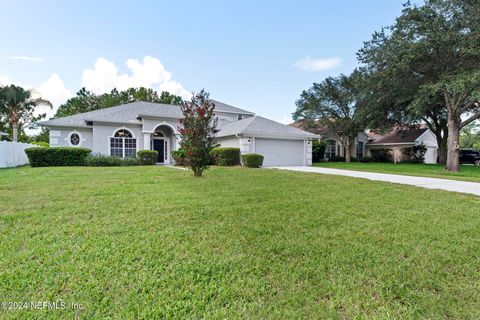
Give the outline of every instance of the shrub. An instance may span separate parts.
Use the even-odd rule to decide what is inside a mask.
[[[107,167],[114,166],[128,166],[139,165],[142,163],[138,159],[134,158],[120,158],[115,156],[97,155],[91,155],[85,158],[85,164],[87,166]]]
[[[35,141],[31,143],[40,147],[50,148],[48,147],[50,147],[49,143],[48,143],[44,141]]]
[[[64,166],[81,166],[85,165],[85,160],[88,155],[92,150],[84,148],[66,147],[54,147],[50,148],[36,147],[25,149],[27,156],[32,167]]]
[[[264,156],[259,154],[251,153],[247,154],[244,154],[241,156],[243,165],[244,166],[251,168],[258,168],[263,165]]]
[[[339,155],[335,156],[329,159],[330,162],[345,162],[346,160],[344,156],[337,156]]]
[[[381,148],[377,149],[370,149],[371,156],[372,162],[379,162],[381,163],[392,162],[392,156],[389,149]]]
[[[140,159],[134,158],[122,158],[124,159],[119,159],[121,160],[120,165],[123,166],[135,166],[142,165],[142,163],[138,160]]]
[[[185,150],[181,148],[177,150],[171,152],[172,156],[175,161],[175,164],[181,166],[185,166]]]
[[[358,162],[364,162],[362,163],[372,162],[372,158],[370,157],[360,157],[359,159],[358,157]]]
[[[86,158],[85,162],[86,166],[102,166],[100,167],[106,166],[104,167],[111,166],[120,166],[121,164],[121,158],[113,156],[97,155],[91,155]]]
[[[319,162],[323,161],[326,147],[326,142],[323,140],[317,141],[319,140],[314,140],[312,146],[312,161],[315,162]]]
[[[427,147],[422,143],[423,144],[413,146],[411,147],[404,148],[401,150],[402,154],[401,159],[402,162],[411,163],[424,163],[425,158],[425,154],[427,150]]]
[[[140,163],[144,165],[152,165],[156,164],[158,157],[158,151],[154,150],[141,150],[137,152],[137,158]]]
[[[238,148],[226,147],[219,147],[212,149],[211,154],[210,152],[214,164],[222,166],[230,166],[239,165],[240,163],[240,149]]]

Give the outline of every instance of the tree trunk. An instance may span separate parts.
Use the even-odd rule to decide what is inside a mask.
[[[345,162],[350,163],[351,161],[351,146],[350,139],[348,138],[346,138],[345,149]]]
[[[13,142],[18,142],[18,124],[16,123],[12,123],[12,138]]]
[[[447,147],[448,133],[445,133],[444,136],[439,139],[437,139],[438,147],[439,145],[439,150],[438,163],[442,164],[446,164],[447,158],[447,152],[448,148]]]
[[[456,108],[452,107],[448,112],[448,124],[447,122],[448,130],[448,140],[447,144],[448,148],[447,155],[447,160],[445,170],[449,172],[458,172],[460,168],[459,161],[459,129],[460,119],[455,113]]]

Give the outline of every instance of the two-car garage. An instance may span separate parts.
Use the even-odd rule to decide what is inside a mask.
[[[304,140],[269,139],[265,138],[255,138],[255,152],[264,156],[263,166],[267,167],[270,166],[294,166],[305,165],[305,159]]]
[[[258,116],[254,116],[245,119],[224,124],[219,130],[216,136],[216,140],[221,146],[228,147],[239,147],[241,154],[256,153],[264,156],[263,167],[282,166],[300,166],[311,165],[312,159],[312,139],[318,138],[317,135],[289,126]]]

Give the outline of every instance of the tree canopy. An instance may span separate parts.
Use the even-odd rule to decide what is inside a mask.
[[[308,124],[315,123],[328,126],[336,134],[338,139],[345,148],[345,157],[347,162],[350,162],[351,155],[350,154],[351,147],[357,135],[365,129],[366,120],[362,107],[362,95],[361,84],[363,80],[363,75],[360,71],[356,70],[350,76],[342,75],[335,77],[329,77],[320,83],[314,83],[311,88],[301,93],[300,99],[296,101],[297,108],[292,117],[296,120],[303,120]]]
[[[67,102],[60,106],[55,115],[55,117],[63,117],[85,112],[111,107],[122,104],[138,101],[144,101],[160,103],[180,105],[182,101],[181,97],[168,93],[170,92],[163,91],[159,94],[157,91],[150,88],[141,87],[137,88],[130,88],[121,92],[114,88],[110,93],[108,93],[97,95],[89,91],[85,88],[80,89],[77,93],[75,97],[69,99]]]

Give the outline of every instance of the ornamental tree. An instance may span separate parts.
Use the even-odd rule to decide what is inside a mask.
[[[214,142],[214,137],[216,125],[216,121],[214,115],[215,104],[209,98],[209,93],[203,90],[196,94],[194,93],[190,102],[182,102],[181,109],[183,117],[180,121],[181,126],[179,128],[181,139],[181,147],[185,152],[185,165],[191,168],[195,177],[201,177],[204,170],[207,169],[210,162],[210,152],[216,145]]]

